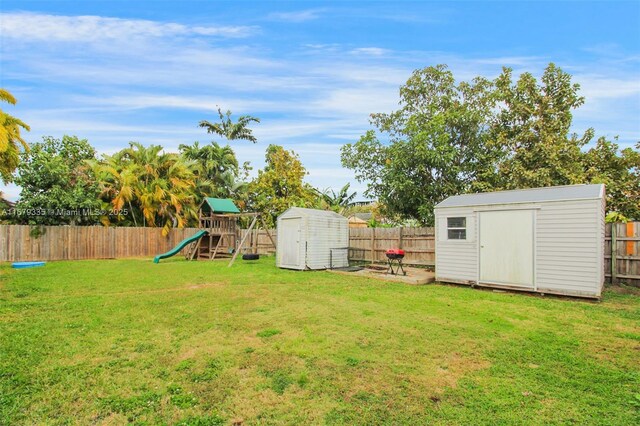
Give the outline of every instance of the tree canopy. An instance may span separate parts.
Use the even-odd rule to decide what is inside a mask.
[[[495,83],[499,109],[490,130],[489,143],[498,147],[505,155],[498,159],[500,180],[498,187],[512,189],[583,183],[585,179],[581,148],[593,138],[593,130],[589,129],[581,136],[569,134],[572,121],[572,111],[584,103],[584,98],[578,95],[579,85],[571,83],[571,76],[553,64],[549,64],[541,78],[540,84],[531,73],[523,73],[516,82],[512,82],[512,69],[505,68]]]
[[[587,151],[583,159],[585,177],[586,181],[606,184],[607,208],[610,213],[617,213],[616,217],[636,220],[640,220],[640,141],[635,145],[635,149],[627,148],[619,150],[619,145],[601,136],[595,146]]]
[[[183,227],[197,217],[195,195],[197,163],[174,153],[166,153],[161,146],[151,145],[147,147],[132,141],[128,147],[111,156],[104,156],[101,162],[93,162],[93,169],[99,182],[102,201],[113,209],[114,214],[102,217],[103,223],[108,224],[113,222],[139,226],[159,226],[163,228],[163,234],[167,234],[172,227]]]
[[[27,143],[21,136],[21,129],[29,131],[30,127],[21,120],[5,112],[0,109],[0,177],[4,183],[11,182],[13,178],[12,174],[18,166],[20,154],[21,150],[28,151],[29,147]],[[14,105],[18,102],[11,93],[4,89],[0,88],[0,101]]]
[[[91,211],[99,209],[98,186],[92,171],[85,161],[95,159],[95,149],[84,139],[65,135],[61,140],[50,137],[44,137],[42,142],[32,144],[31,149],[23,153],[15,181],[21,188],[20,198],[15,209],[24,212],[30,211],[34,213],[15,216],[14,222],[35,225],[96,224],[100,216],[94,216]]]
[[[370,183],[365,195],[379,199],[388,214],[398,216],[402,219],[414,218],[425,224],[433,224],[433,205],[450,195],[466,192],[476,187],[480,188],[495,181],[495,160],[498,148],[487,144],[487,126],[496,102],[493,83],[483,78],[476,78],[470,83],[456,83],[453,74],[443,65],[415,71],[407,82],[400,90],[400,109],[389,114],[379,113],[371,115],[371,123],[376,129],[367,131],[356,144],[348,144],[342,147],[342,166],[356,170],[356,179]]]
[[[341,158],[343,166],[354,170],[359,181],[368,183],[366,195],[379,199],[387,215],[402,219],[414,219],[425,225],[433,225],[433,207],[448,196],[462,193],[596,182],[607,182],[610,187],[609,208],[631,217],[640,219],[637,209],[637,152],[629,148],[620,152],[615,144],[603,140],[587,153],[582,149],[595,136],[592,128],[580,135],[570,134],[572,111],[584,103],[577,84],[571,83],[571,76],[553,64],[548,64],[539,82],[531,73],[523,73],[514,83],[512,70],[506,67],[494,81],[479,76],[469,82],[456,83],[452,72],[443,65],[416,70],[400,89],[399,109],[390,113],[371,114],[371,128],[357,142],[343,146]]]
[[[266,223],[271,225],[275,224],[277,216],[292,206],[303,207],[313,207],[318,201],[317,192],[303,180],[307,173],[298,156],[295,152],[286,150],[281,146],[275,145],[269,145],[266,152],[266,164],[263,170],[258,170],[258,177],[249,184],[249,206],[251,210],[262,213]]]

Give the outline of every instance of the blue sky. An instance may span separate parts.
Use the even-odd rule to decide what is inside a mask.
[[[113,153],[133,141],[161,145],[174,152],[179,144],[212,140],[197,124],[202,119],[214,120],[216,106],[261,118],[262,122],[254,128],[260,143],[232,142],[240,161],[250,161],[255,169],[262,167],[265,149],[271,142],[296,151],[309,171],[307,181],[320,188],[338,188],[350,180],[361,198],[365,185],[354,181],[352,172],[340,167],[339,152],[341,145],[354,141],[369,128],[368,114],[394,110],[398,100],[398,89],[415,69],[445,62],[461,81],[477,76],[496,77],[504,66],[512,67],[516,74],[527,71],[539,76],[548,62],[554,62],[573,75],[587,101],[574,115],[574,131],[594,127],[598,136],[619,137],[621,146],[630,146],[640,139],[640,2],[377,2],[155,1],[3,1],[0,5],[0,85],[18,97],[19,105],[1,107],[31,125],[32,131],[25,136],[30,141],[40,140],[43,135],[71,134],[88,139],[102,153]],[[18,198],[18,187],[0,187],[10,199]]]

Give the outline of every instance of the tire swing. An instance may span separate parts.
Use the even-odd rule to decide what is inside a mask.
[[[232,266],[236,258],[242,251],[244,249],[247,238],[253,231],[257,221],[259,220],[261,224],[267,235],[271,241],[271,242],[275,247],[275,242],[259,213],[247,213],[242,215],[245,216],[254,217],[250,225],[245,233],[232,258],[228,266],[228,268]],[[254,261],[259,259],[259,255],[257,252],[257,246],[258,245],[254,244],[252,249],[247,248],[246,250],[250,250],[254,253],[243,253],[241,258],[245,261]],[[257,237],[257,227],[256,229],[256,239]]]

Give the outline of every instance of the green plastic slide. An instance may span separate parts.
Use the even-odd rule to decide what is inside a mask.
[[[165,253],[156,256],[153,261],[155,263],[159,263],[160,260],[166,258],[171,257],[177,254],[185,247],[189,244],[197,241],[209,232],[202,230],[192,236],[187,238],[182,241],[176,246],[171,250]]]

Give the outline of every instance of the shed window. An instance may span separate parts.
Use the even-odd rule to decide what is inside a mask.
[[[448,217],[447,220],[447,234],[449,240],[466,240],[466,217]]]

